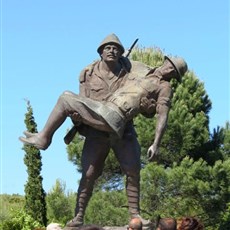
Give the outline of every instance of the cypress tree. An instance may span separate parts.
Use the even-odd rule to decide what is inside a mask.
[[[30,215],[41,224],[46,226],[47,222],[46,211],[46,206],[45,197],[46,195],[42,185],[42,181],[43,179],[41,175],[40,175],[42,167],[41,156],[40,151],[36,148],[32,146],[24,145],[23,150],[25,151],[24,162],[27,167],[28,179],[25,185],[25,207],[26,212]],[[32,133],[37,132],[37,125],[34,119],[33,114],[33,110],[31,106],[29,101],[27,101],[27,112],[25,115],[25,120],[24,120],[27,130]]]

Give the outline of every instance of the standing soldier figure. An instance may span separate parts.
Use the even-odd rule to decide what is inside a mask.
[[[61,125],[65,121],[66,117],[70,117],[76,125],[75,129],[85,137],[81,161],[82,165],[82,175],[78,189],[75,216],[65,227],[66,230],[75,229],[83,224],[85,211],[92,194],[95,181],[102,173],[105,160],[111,148],[113,150],[122,170],[126,176],[126,189],[128,201],[129,212],[131,218],[140,218],[144,228],[152,224],[140,217],[139,199],[140,195],[140,171],[141,167],[140,160],[140,148],[135,130],[133,126],[133,119],[137,114],[141,113],[147,116],[152,116],[157,115],[157,122],[154,142],[148,149],[149,160],[152,161],[159,151],[159,146],[166,127],[171,98],[172,98],[172,90],[169,81],[174,78],[181,82],[181,78],[187,70],[187,65],[183,59],[179,58],[170,58],[166,57],[162,66],[153,69],[139,62],[130,61],[125,57],[121,55],[124,53],[124,48],[116,35],[112,34],[104,39],[97,50],[102,60],[94,62],[83,70],[80,75],[80,94],[78,95],[71,92],[65,92],[61,95],[48,120],[42,131],[36,134],[25,132],[26,138],[20,136],[20,140],[26,144],[32,145],[40,149],[47,149],[51,142],[53,134]],[[72,141],[65,138],[66,143]]]

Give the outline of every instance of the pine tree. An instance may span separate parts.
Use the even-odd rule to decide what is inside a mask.
[[[52,222],[56,222],[64,224],[73,217],[74,213],[73,212],[75,204],[75,194],[70,192],[69,191],[66,196],[66,186],[65,183],[57,179],[55,184],[52,188],[47,194],[46,198],[47,204],[47,215],[49,220],[52,220]]]
[[[32,146],[24,145],[23,150],[25,151],[24,162],[27,167],[28,179],[25,185],[25,211],[41,224],[46,226],[47,222],[46,211],[45,192],[42,186],[42,181],[43,179],[41,175],[40,176],[42,166],[41,157],[40,151],[36,148]],[[26,125],[27,130],[32,133],[37,132],[37,125],[35,122],[33,115],[33,110],[31,106],[29,101],[27,101],[27,112],[25,115],[25,119],[24,121]]]
[[[154,219],[157,215],[176,217],[187,216],[197,216],[202,219],[206,226],[212,226],[214,227],[209,229],[220,229],[215,226],[221,223],[222,219],[229,210],[230,195],[230,159],[223,161],[216,161],[214,166],[210,166],[202,159],[196,161],[186,156],[180,163],[173,163],[172,167],[165,168],[163,165],[158,165],[155,163],[148,164],[141,172],[141,206],[146,212],[150,213]],[[229,214],[225,221],[229,221]]]
[[[127,222],[128,218],[129,218],[127,210],[127,199],[125,193],[125,191],[101,191],[103,190],[96,192],[90,201],[86,211],[85,222],[88,224],[92,223],[96,223],[101,226],[124,226]]]

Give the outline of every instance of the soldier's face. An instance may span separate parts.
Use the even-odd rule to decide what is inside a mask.
[[[109,44],[105,46],[102,51],[101,58],[106,62],[117,62],[120,57],[121,53],[119,47],[117,45],[113,44]]]

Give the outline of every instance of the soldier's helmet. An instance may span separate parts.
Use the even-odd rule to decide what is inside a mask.
[[[119,49],[120,47],[121,55],[123,54],[125,50],[122,44],[119,39],[116,35],[112,33],[113,34],[111,34],[104,38],[104,39],[99,46],[97,50],[98,53],[101,54],[103,49],[105,45],[110,44],[114,44],[118,45]]]
[[[176,70],[178,74],[177,79],[180,83],[181,82],[182,76],[187,72],[188,68],[187,64],[183,58],[177,57],[170,57],[170,58],[167,56],[165,56],[165,60],[166,60],[170,61],[172,65],[173,65]]]

